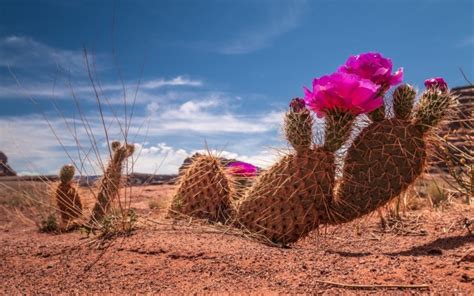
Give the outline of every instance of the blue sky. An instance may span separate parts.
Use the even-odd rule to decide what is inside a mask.
[[[129,139],[142,148],[135,170],[146,172],[173,173],[186,156],[207,146],[229,157],[237,157],[263,166],[271,163],[278,149],[287,147],[281,136],[281,117],[290,99],[302,95],[302,86],[311,84],[312,79],[335,71],[350,55],[370,51],[378,51],[392,59],[396,68],[405,67],[405,81],[422,88],[425,77],[443,76],[451,87],[468,84],[458,70],[461,66],[470,80],[474,81],[474,2],[469,0],[377,1],[247,1],[123,1],[2,0],[0,8],[0,147],[10,158],[11,165],[21,173],[54,173],[61,164],[86,158],[94,165],[83,173],[92,174],[97,163],[88,152],[91,142],[79,117],[79,109],[88,121],[98,146],[104,151],[105,141],[94,93],[87,75],[83,49],[87,49],[95,81],[100,83],[105,115],[111,138],[122,138],[115,116],[124,124],[124,113],[130,115],[131,103],[136,98]],[[46,118],[68,152],[64,151],[48,125]],[[124,84],[128,107],[125,111],[121,80]],[[77,139],[81,144],[81,151],[77,151]]]

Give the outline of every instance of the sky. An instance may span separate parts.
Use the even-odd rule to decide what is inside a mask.
[[[0,150],[8,155],[11,166],[21,174],[55,174],[64,163],[86,163],[80,170],[81,174],[98,174],[107,157],[107,140],[123,140],[124,136],[138,147],[133,163],[135,171],[166,174],[175,173],[185,157],[199,151],[209,151],[226,157],[235,158],[265,167],[274,162],[279,153],[288,148],[281,131],[282,117],[291,98],[303,96],[303,86],[311,86],[312,79],[335,71],[349,56],[370,51],[376,51],[393,60],[394,68],[404,67],[405,81],[422,90],[425,78],[440,76],[445,78],[450,87],[468,85],[459,68],[474,82],[474,0],[371,1],[342,0],[300,1],[266,0],[218,1],[204,0],[118,1],[0,0]]]

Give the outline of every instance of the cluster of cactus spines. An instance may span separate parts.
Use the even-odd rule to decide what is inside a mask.
[[[78,193],[75,187],[73,187],[72,182],[75,173],[75,169],[73,165],[65,165],[61,168],[59,176],[60,182],[57,188],[55,195],[56,202],[61,215],[61,219],[64,225],[69,225],[72,220],[78,218],[82,216],[82,204]]]
[[[337,194],[336,201],[332,206],[334,218],[333,224],[349,221],[369,213],[384,205],[407,189],[423,171],[427,153],[426,149],[429,139],[428,131],[444,117],[447,109],[452,102],[452,98],[449,93],[431,90],[425,90],[421,100],[413,115],[408,116],[399,112],[405,119],[392,118],[372,123],[361,132],[348,149],[344,162],[342,182]],[[410,91],[400,96],[393,100],[395,110],[408,110],[413,97]]]
[[[334,152],[341,148],[344,143],[348,140],[351,134],[353,124],[355,117],[353,114],[346,112],[342,112],[338,110],[333,110],[328,112],[325,123],[325,128],[324,143],[323,147],[328,151]]]
[[[118,195],[122,180],[122,176],[123,164],[126,159],[134,153],[134,145],[130,144],[126,144],[122,145],[119,141],[114,141],[111,143],[112,153],[112,157],[105,171],[100,184],[100,190],[97,197],[97,200],[93,209],[91,217],[91,223],[99,222],[109,210],[112,202]]]
[[[395,89],[393,96],[393,105],[395,117],[402,120],[408,120],[412,112],[413,107],[416,96],[416,91],[412,86],[407,84],[403,84]]]
[[[373,111],[369,113],[368,112],[368,117],[374,122],[384,121],[382,120],[384,120],[386,116],[385,107],[383,104],[382,106]]]
[[[290,104],[290,111],[286,114],[285,123],[285,129],[288,140],[294,147],[296,151],[284,157],[274,165],[258,177],[254,184],[247,191],[237,210],[237,221],[238,225],[263,239],[273,243],[284,244],[294,242],[316,228],[319,224],[327,222],[329,204],[332,197],[332,189],[334,184],[335,168],[334,153],[323,148],[310,145],[303,148],[301,145],[294,145],[294,143],[312,143],[312,138],[308,138],[304,141],[293,139],[300,139],[304,137],[312,137],[312,133],[303,130],[303,134],[298,134],[300,124],[291,121],[302,119],[298,114],[306,114],[307,110],[303,105],[302,110],[295,110]]]
[[[454,99],[450,93],[446,91],[441,91],[435,87],[431,89],[427,89],[422,95],[417,107],[414,111],[414,124],[418,126],[424,133],[431,129],[431,127],[436,126],[448,113],[450,109],[449,109],[453,104]]]
[[[233,185],[231,179],[227,174],[219,159],[211,155],[199,155],[194,158],[192,162],[185,170],[180,178],[178,189],[173,198],[171,207],[169,212],[172,217],[178,214],[200,218],[215,222],[220,222],[224,223],[228,221],[231,209],[231,198],[234,194]]]

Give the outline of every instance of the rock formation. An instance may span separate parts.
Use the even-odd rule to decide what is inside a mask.
[[[16,176],[16,172],[9,166],[8,162],[8,158],[5,153],[4,153],[0,151],[0,176]]]

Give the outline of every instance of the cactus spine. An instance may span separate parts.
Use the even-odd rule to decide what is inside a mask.
[[[109,210],[112,202],[118,195],[122,180],[123,161],[134,153],[134,146],[130,144],[121,145],[118,141],[111,142],[111,147],[113,152],[111,160],[110,160],[101,180],[100,190],[91,216],[91,222],[99,222]]]
[[[72,186],[72,180],[75,173],[75,169],[73,165],[64,165],[61,169],[59,175],[60,182],[57,188],[55,195],[56,202],[60,212],[62,223],[67,226],[70,224],[73,219],[78,218],[82,215],[82,204],[76,188]]]

